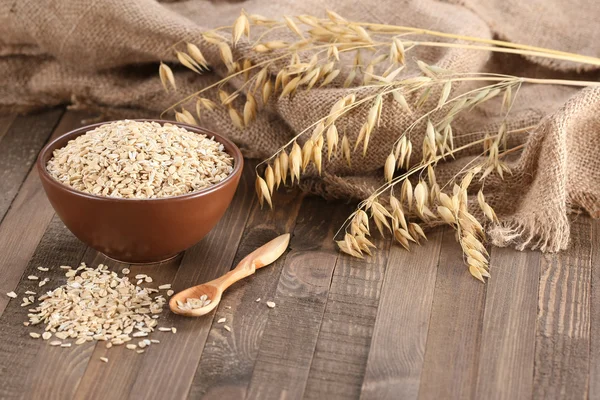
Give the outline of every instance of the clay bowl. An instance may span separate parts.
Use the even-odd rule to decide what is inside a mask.
[[[61,184],[49,175],[46,169],[46,165],[55,149],[65,146],[67,142],[103,124],[90,125],[72,131],[56,139],[45,146],[38,156],[37,167],[44,189],[54,209],[66,226],[76,237],[89,246],[115,260],[128,263],[153,263],[169,259],[200,241],[217,223],[224,214],[232,199],[238,185],[243,170],[243,157],[237,146],[222,136],[198,127],[164,120],[140,120],[174,124],[194,132],[205,134],[223,144],[226,152],[234,158],[234,168],[231,174],[221,182],[207,188],[188,194],[172,197],[153,199],[125,199],[106,197],[84,193]]]

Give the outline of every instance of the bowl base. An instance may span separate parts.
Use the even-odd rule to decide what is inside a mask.
[[[181,252],[162,260],[149,262],[135,262],[120,260],[110,256],[104,253],[102,253],[104,256],[113,261],[125,264],[138,265],[149,265],[147,266],[163,263],[174,259],[181,255],[184,252]]]

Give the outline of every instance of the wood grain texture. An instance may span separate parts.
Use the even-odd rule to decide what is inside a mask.
[[[131,382],[131,394],[132,398],[149,399],[182,398],[187,395],[203,350],[215,314],[214,312],[200,318],[187,318],[168,312],[161,321],[164,326],[176,326],[177,334],[171,334],[150,352],[144,354],[143,360],[137,371],[136,379]],[[173,283],[173,290],[178,291],[216,278],[227,272],[232,266],[248,217],[248,212],[255,201],[254,186],[254,171],[249,167],[244,170],[239,187],[230,206],[218,224],[203,240],[185,253]]]
[[[361,399],[417,399],[425,351],[427,335],[442,241],[442,229],[438,229],[428,234],[430,240],[421,246],[412,246],[410,253],[397,245],[391,247],[375,324],[361,396]]]
[[[591,289],[591,302],[590,307],[591,311],[590,322],[590,378],[589,399],[596,400],[600,399],[600,370],[600,220],[596,219],[592,223],[591,260],[591,272],[592,276]]]
[[[37,362],[32,366],[28,378],[28,398],[62,399],[72,399],[86,369],[95,347],[95,342],[87,342],[80,345],[72,344],[71,348],[63,348],[46,345],[42,346],[37,356]],[[129,265],[113,261],[92,249],[87,248],[80,261],[85,263],[90,267],[96,267],[100,264],[108,265],[111,270],[118,270]],[[59,285],[66,283],[64,272],[52,284]],[[52,379],[47,378],[52,375]]]
[[[533,392],[533,377],[535,350],[535,335],[537,312],[537,305],[540,264],[540,252],[521,252],[508,248],[493,248],[491,252],[490,267],[492,278],[488,280],[478,375],[475,399],[531,399]]]
[[[146,348],[142,355],[128,349],[124,346],[114,346],[107,350],[104,342],[99,342],[95,344],[85,371],[74,397],[78,399],[123,399],[128,397],[134,380],[146,354],[155,350],[154,346],[159,346],[162,344],[154,344]],[[146,274],[154,279],[150,284],[144,283],[144,287],[156,288],[163,284],[173,282],[183,255],[181,255],[171,260],[160,263],[148,265],[128,265],[130,272],[128,276],[134,283],[136,274]],[[147,338],[151,339],[166,340],[171,339],[170,334],[156,331]],[[120,272],[125,265],[109,262],[111,269]],[[158,320],[160,326],[162,326],[163,317],[169,312],[168,305],[164,307],[163,312]],[[101,362],[100,357],[105,357],[109,359],[108,363]],[[168,300],[165,291],[161,291],[155,295],[162,294]],[[141,339],[134,339],[131,343],[137,344]]]
[[[0,145],[0,221],[2,220],[37,158],[37,154],[50,136],[63,113],[63,109],[53,109],[33,115],[17,117],[3,136]]]
[[[473,398],[477,371],[480,348],[486,285],[471,277],[463,260],[462,250],[455,240],[455,231],[448,229],[444,231],[432,311],[419,393],[419,398],[424,399],[450,398],[455,399]]]
[[[275,293],[265,293],[261,306],[266,308],[265,301],[273,301],[277,306],[268,312],[268,320],[262,336],[246,399],[300,399],[303,395],[326,303],[332,275],[339,254],[334,247],[333,236],[350,211],[349,207],[338,207],[334,210],[328,208],[326,201],[313,197],[304,200],[290,246],[292,250],[286,258]]]
[[[305,392],[305,399],[346,399],[359,397],[366,368],[367,360],[374,327],[382,284],[387,264],[391,240],[380,238],[374,241],[378,248],[373,257],[369,257],[361,260],[345,255],[340,256],[334,272],[323,318]]]
[[[35,340],[29,337],[29,331],[42,332],[39,327],[24,327],[22,322],[27,321],[27,307],[19,307],[25,291],[30,290],[37,293],[36,297],[43,293],[44,289],[56,287],[66,281],[63,270],[58,267],[62,265],[78,265],[85,251],[85,246],[68,231],[56,215],[52,220],[25,270],[24,276],[35,275],[41,278],[47,277],[51,280],[40,289],[37,281],[30,281],[25,278],[20,282],[16,291],[20,297],[11,301],[0,319],[0,375],[2,379],[0,386],[0,398],[13,398],[18,397],[31,398],[30,391],[35,389],[33,383],[31,373],[35,366],[46,362],[42,355],[49,344],[41,339]],[[48,267],[51,271],[43,272],[36,269],[40,266]],[[47,379],[42,382],[44,387],[48,387],[52,380]],[[52,348],[57,353],[63,349]]]
[[[534,398],[540,399],[563,398],[585,398],[588,394],[590,361],[590,304],[591,282],[591,220],[587,218],[580,218],[572,222],[570,247],[562,253],[542,256],[538,309],[534,383]]]
[[[20,189],[4,219],[0,225],[0,252],[2,259],[0,266],[0,293],[5,293],[15,289],[28,263],[53,216],[54,212],[44,192],[36,169],[32,169]],[[80,126],[80,120],[81,114],[69,112],[63,117],[53,133],[52,138],[56,137],[68,131]],[[0,315],[7,305],[7,297],[0,295]],[[25,135],[29,132],[20,132]],[[1,146],[0,152],[5,147]]]
[[[263,302],[258,304],[255,300],[259,298],[265,300],[275,293],[281,272],[286,258],[285,254],[272,265],[259,270],[253,275],[237,283],[225,292],[215,315],[215,319],[226,318],[226,322],[222,324],[213,324],[209,333],[203,353],[192,383],[188,397],[192,399],[217,397],[234,398],[243,398],[249,384],[262,335],[270,312]],[[256,203],[252,210],[233,264],[237,265],[243,257],[270,240],[285,232],[293,232],[298,213],[303,197],[298,191],[277,193],[275,198],[276,204],[274,210],[262,209]],[[231,334],[223,329],[223,324],[232,327]]]
[[[0,147],[1,145],[1,141],[4,136],[9,129],[13,122],[16,118],[16,114],[9,114],[11,115],[6,115],[0,116]]]

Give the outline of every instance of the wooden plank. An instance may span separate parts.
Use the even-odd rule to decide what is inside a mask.
[[[590,377],[589,400],[600,400],[600,220],[596,219],[592,223],[591,260],[592,286],[590,309],[591,307],[590,328]]]
[[[214,318],[227,318],[225,323],[232,328],[232,333],[225,332],[222,324],[214,324],[209,333],[188,397],[193,398],[207,397],[244,398],[247,390],[263,333],[270,310],[264,306],[264,301],[275,293],[286,255],[272,265],[259,270],[256,274],[238,283],[225,293]],[[293,231],[303,197],[298,191],[290,191],[286,193],[278,193],[275,198],[275,210],[261,210],[255,205],[248,221],[233,266],[247,254],[271,239],[283,233]],[[263,298],[263,303],[256,303],[256,298]]]
[[[542,261],[539,294],[534,383],[534,398],[585,398],[588,394],[590,361],[590,309],[591,275],[591,222],[589,218],[581,218],[571,223],[571,243],[568,249],[560,253],[543,256]]]
[[[471,277],[463,260],[462,250],[455,240],[455,232],[448,228],[443,235],[439,265],[424,362],[418,398],[426,399],[449,398],[455,399],[472,398],[474,393],[480,348],[486,285]]]
[[[344,255],[339,258],[332,280],[327,302],[304,395],[308,399],[346,399],[359,397],[365,372],[377,311],[382,284],[387,264],[391,241],[387,239],[378,239],[374,242],[378,247],[373,257],[361,260]]]
[[[39,295],[43,294],[43,289],[55,287],[65,281],[64,271],[58,267],[65,264],[78,265],[84,253],[86,247],[68,231],[57,216],[54,216],[32,258],[28,263],[24,276],[35,275],[41,278],[47,277],[51,279],[44,288],[39,288],[37,282],[24,279],[19,285],[16,291],[19,295],[18,299],[11,300],[0,319],[0,378],[0,398],[35,398],[24,395],[32,388],[29,379],[31,370],[46,361],[40,354],[49,345],[41,340],[35,340],[29,337],[29,332],[40,330],[35,328],[25,327],[22,323],[27,320],[27,307],[20,307],[21,300],[27,290],[35,291]],[[45,388],[55,379],[56,373],[65,369],[63,365],[56,371],[52,371],[52,379],[45,378]],[[50,268],[50,272],[42,272],[36,269],[41,265]],[[5,297],[3,291],[0,297]],[[54,348],[57,352],[61,350]]]
[[[80,399],[113,399],[126,398],[128,395],[139,368],[143,362],[145,354],[140,355],[122,346],[116,346],[107,350],[104,342],[97,342],[95,346],[74,397]],[[153,282],[144,286],[156,288],[161,284],[173,282],[182,258],[182,254],[174,259],[161,263],[149,265],[129,265],[131,280],[138,274],[146,274],[153,278]],[[171,338],[160,332],[156,332],[149,337],[150,339],[167,340]],[[158,321],[160,325],[165,314],[170,312],[167,305]],[[154,346],[161,346],[152,344],[145,352],[155,351]],[[101,356],[109,359],[108,365],[100,360]],[[166,299],[166,292],[162,291],[158,294],[163,294]],[[134,339],[131,343],[136,343],[140,341]],[[122,270],[121,266],[115,270]]]
[[[73,344],[70,348],[53,347],[46,344],[41,347],[36,360],[28,376],[26,398],[69,399],[73,398],[95,348],[96,342],[87,342],[80,345]],[[119,271],[128,265],[111,260],[92,249],[88,248],[81,260],[91,267],[95,267],[101,264],[108,265],[111,270]],[[66,278],[63,273],[53,284],[58,285],[66,283]]]
[[[36,114],[17,117],[8,129],[0,143],[0,222],[4,217],[36,159],[38,153],[56,126],[63,113],[63,109],[53,109]]]
[[[540,253],[529,251],[522,252],[509,248],[495,248],[491,252],[490,262],[492,279],[488,279],[477,385],[475,398],[484,399],[531,399],[533,394],[533,377],[535,350],[535,339],[540,261]]]
[[[1,141],[4,136],[9,129],[13,122],[16,118],[16,114],[9,114],[11,115],[6,115],[0,116],[0,141]],[[2,146],[1,142],[0,142],[0,146]]]
[[[339,255],[332,237],[351,211],[350,207],[337,204],[328,204],[320,198],[310,197],[305,200],[302,206],[291,244],[292,251],[287,256],[275,293],[266,293],[259,307],[267,308],[265,301],[273,301],[277,306],[268,312],[268,320],[261,339],[258,353],[248,388],[247,399],[259,399],[302,398],[308,375],[326,303],[332,275]],[[234,332],[243,336],[244,332]]]
[[[16,289],[18,283],[28,263],[53,216],[54,212],[44,192],[36,169],[32,169],[20,189],[4,219],[0,225],[0,253],[4,259],[0,266],[0,293],[5,293]],[[80,126],[82,113],[67,112],[63,117],[51,137],[55,137]],[[4,310],[7,303],[7,296],[0,296],[0,315]],[[25,135],[29,132],[20,132]]]
[[[177,326],[177,333],[168,335],[159,345],[143,355],[143,360],[131,385],[136,397],[145,399],[160,398],[182,398],[187,395],[203,350],[214,316],[214,312],[201,318],[187,318],[169,312],[161,318],[163,326]],[[198,244],[186,252],[173,283],[173,290],[178,291],[211,280],[227,272],[231,267],[252,205],[255,201],[254,186],[255,176],[252,168],[249,164],[244,172],[240,185],[231,205],[217,226]]]
[[[415,399],[418,393],[431,311],[441,248],[443,229],[439,228],[429,233],[429,241],[420,246],[412,246],[410,253],[398,246],[392,246],[386,271],[368,359],[366,373],[362,388],[361,399]]]

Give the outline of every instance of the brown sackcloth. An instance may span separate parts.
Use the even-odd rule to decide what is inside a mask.
[[[158,2],[149,0],[0,0],[0,112],[22,111],[72,102],[78,107],[121,118],[158,115],[177,100],[216,80],[222,72],[215,48],[201,41],[200,32],[206,29],[231,24],[243,7],[249,12],[276,18],[286,15],[312,14],[323,18],[325,8],[333,9],[348,19],[413,26],[485,38],[496,38],[593,56],[600,56],[600,3],[596,0],[456,0],[447,2],[430,0],[387,0],[337,1],[327,0],[218,2],[200,1]],[[566,247],[569,239],[568,213],[579,208],[596,217],[600,216],[600,90],[541,85],[523,85],[508,120],[509,129],[538,125],[524,133],[511,136],[510,145],[526,143],[525,151],[513,164],[513,173],[502,180],[494,175],[484,183],[487,197],[500,216],[501,223],[488,229],[494,244],[555,251]],[[326,114],[333,103],[347,92],[334,85],[327,88],[299,92],[293,97],[271,102],[255,123],[243,131],[236,129],[223,112],[208,113],[202,123],[231,137],[250,157],[266,157],[311,123]],[[313,173],[302,180],[305,189],[330,197],[362,199],[382,183],[382,167],[393,142],[416,116],[407,114],[387,99],[381,125],[374,132],[367,157],[355,152],[350,168],[337,157],[328,163],[322,178]],[[597,67],[537,58],[501,55],[472,50],[424,48],[410,52],[408,56],[460,72],[490,71],[528,77],[598,80]],[[175,61],[169,47],[184,39],[199,44],[215,71],[200,77],[182,68],[174,68],[180,90],[174,94],[165,94],[157,76],[157,60]],[[460,136],[470,132],[495,132],[502,117],[498,102],[492,101],[456,119],[454,126],[457,146],[482,135]],[[436,170],[441,184],[464,166],[481,148],[458,155],[457,161],[439,164]],[[358,110],[352,114],[353,120],[341,119],[340,127],[354,140],[367,110]],[[416,145],[413,163],[420,159],[420,141],[423,130],[421,126],[411,138]],[[249,54],[242,44],[234,55]]]

